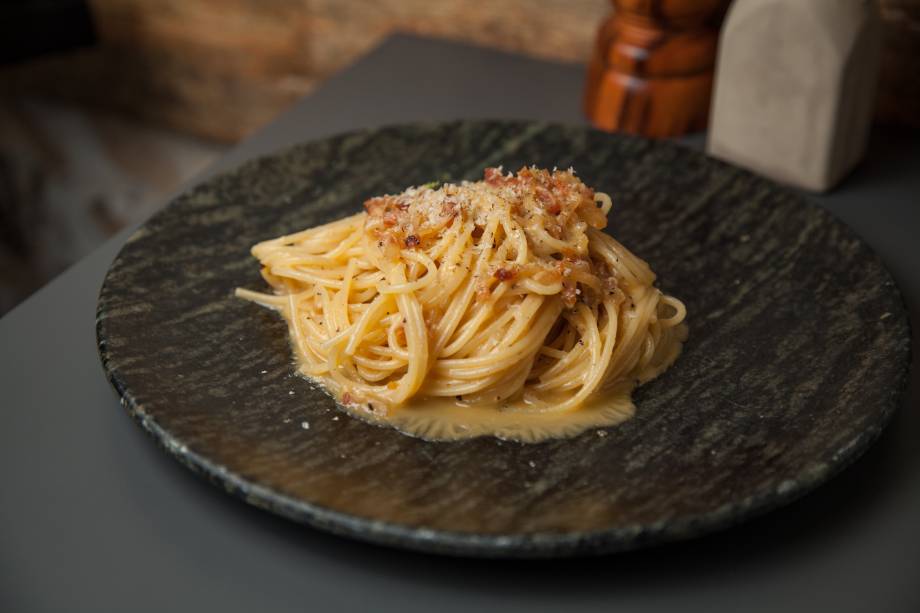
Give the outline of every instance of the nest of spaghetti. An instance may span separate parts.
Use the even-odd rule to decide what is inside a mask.
[[[573,171],[525,167],[513,174],[489,167],[481,181],[452,184],[430,184],[366,200],[362,214],[257,244],[251,251],[262,264],[262,275],[274,291],[271,295],[241,290],[241,295],[276,309],[286,317],[301,373],[322,383],[345,404],[364,406],[379,413],[397,410],[415,397],[444,397],[470,404],[496,404],[520,411],[561,412],[578,410],[589,398],[613,386],[635,386],[656,377],[676,359],[686,335],[684,304],[654,287],[655,276],[646,263],[605,232],[611,198],[586,186]]]

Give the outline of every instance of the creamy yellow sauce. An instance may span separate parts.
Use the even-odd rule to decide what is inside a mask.
[[[344,403],[323,378],[310,377],[299,368],[299,373],[311,382],[320,386],[336,399],[338,407],[351,416],[375,425],[393,428],[407,435],[433,441],[454,441],[486,436],[526,443],[534,443],[552,439],[574,437],[588,430],[618,425],[634,416],[636,409],[631,397],[636,387],[657,377],[673,363],[679,355],[689,332],[685,323],[675,327],[675,333],[681,342],[665,346],[666,353],[651,367],[644,369],[639,379],[621,380],[610,383],[603,387],[578,408],[565,411],[554,411],[555,402],[553,397],[542,398],[539,407],[527,403],[520,399],[510,399],[497,402],[475,404],[451,397],[414,397],[407,404],[387,410],[378,405],[374,407],[366,403]]]
[[[526,167],[511,175],[498,168],[485,169],[483,181],[408,188],[403,193],[372,198],[365,202],[366,212],[261,242],[252,247],[273,295],[239,288],[235,294],[278,311],[285,319],[300,372],[321,382],[357,418],[430,440],[453,440],[487,436],[530,442],[574,436],[590,428],[615,425],[631,417],[635,409],[629,397],[634,386],[654,378],[674,361],[686,336],[684,304],[655,287],[655,274],[644,261],[604,231],[612,204],[609,196],[586,187],[571,169],[563,171]],[[473,399],[495,400],[494,404],[470,404]]]
[[[402,407],[390,410],[385,414],[374,412],[365,405],[338,405],[350,415],[372,424],[391,427],[408,435],[435,441],[448,441],[468,439],[481,436],[492,436],[500,439],[532,443],[549,439],[573,437],[589,429],[617,425],[633,416],[635,408],[631,400],[632,386],[624,382],[615,388],[599,392],[578,409],[564,412],[552,412],[552,400],[545,401],[546,410],[535,409],[520,401],[472,405],[450,398],[417,398]]]

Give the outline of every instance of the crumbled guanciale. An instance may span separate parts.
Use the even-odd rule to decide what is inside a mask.
[[[500,281],[504,282],[509,281],[515,278],[517,274],[517,270],[512,267],[501,267],[494,271],[493,276]]]
[[[484,174],[484,179],[486,183],[495,186],[501,185],[512,179],[504,177],[501,168],[490,167],[485,169]]]
[[[523,267],[514,263],[516,246],[506,249],[506,264],[499,263],[490,276],[479,280],[476,286],[476,300],[487,300],[494,283],[529,278],[544,284],[560,283],[563,303],[571,309],[579,300],[593,305],[599,298],[616,290],[616,279],[603,263],[593,263],[587,251],[586,228],[602,229],[607,225],[606,217],[595,201],[595,193],[569,170],[546,170],[525,166],[516,173],[505,174],[501,168],[486,168],[483,182],[473,183],[430,185],[407,189],[404,193],[371,198],[364,203],[368,216],[365,228],[387,258],[398,258],[400,250],[420,248],[434,243],[458,218],[462,224],[473,221],[472,240],[477,245],[484,234],[491,213],[496,205],[505,206],[524,234],[530,248],[540,255]],[[544,231],[555,239],[565,241],[570,247],[554,253],[547,251]],[[508,237],[499,229],[499,235],[493,237],[491,247],[497,250]]]

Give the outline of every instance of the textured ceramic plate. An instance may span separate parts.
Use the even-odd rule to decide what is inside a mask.
[[[702,534],[774,508],[816,487],[861,454],[881,431],[897,405],[909,363],[908,322],[898,290],[875,254],[842,224],[798,196],[754,176],[674,145],[594,132],[583,128],[520,122],[463,122],[401,126],[353,133],[299,146],[246,164],[179,197],[130,238],[108,273],[98,304],[98,341],[104,367],[130,414],[180,461],[248,502],[312,526],[369,541],[438,552],[498,556],[542,556],[620,550]],[[367,197],[430,181],[480,178],[485,166],[574,166],[586,183],[613,195],[612,233],[655,268],[661,287],[687,303],[691,337],[671,370],[636,392],[637,416],[619,426],[531,446],[485,438],[456,442],[428,442],[349,418],[323,393],[295,375],[284,322],[269,311],[233,297],[235,286],[263,287],[250,246],[257,241],[357,212]]]

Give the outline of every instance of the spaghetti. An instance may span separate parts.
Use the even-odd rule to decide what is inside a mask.
[[[237,295],[279,311],[287,322],[301,373],[325,386],[354,414],[434,439],[489,434],[525,440],[573,434],[590,426],[614,423],[631,415],[630,393],[635,386],[654,378],[674,362],[686,337],[684,304],[653,287],[655,276],[647,264],[603,231],[612,205],[609,197],[584,185],[573,172],[525,167],[514,175],[487,168],[483,181],[413,187],[400,194],[370,198],[361,214],[254,245],[252,253],[262,263],[262,274],[274,294],[237,289]],[[619,401],[598,404],[605,396]]]

